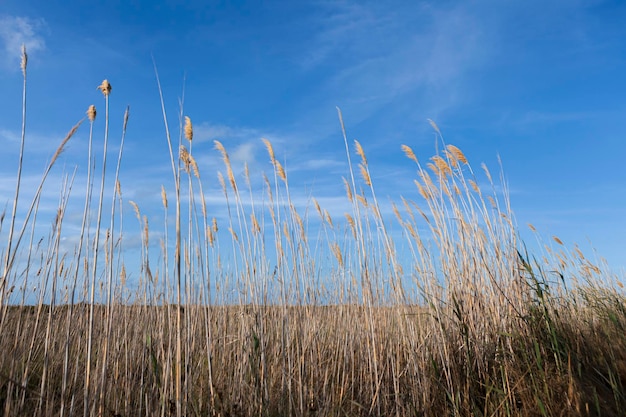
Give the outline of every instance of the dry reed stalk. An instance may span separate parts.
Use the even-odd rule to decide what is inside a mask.
[[[109,132],[109,96],[112,88],[109,82],[105,79],[97,88],[101,91],[105,99],[105,124],[102,167],[99,199],[96,220],[96,228],[94,240],[92,269],[91,274],[90,297],[89,328],[89,332],[87,340],[87,353],[85,369],[84,403],[83,416],[86,417],[95,410],[96,403],[90,405],[90,394],[91,374],[92,366],[91,362],[93,341],[93,329],[96,277],[98,261],[100,238],[100,229],[102,218],[102,213],[104,194],[104,189],[106,174],[106,168]]]
[[[182,417],[182,340],[181,303],[182,268],[181,255],[181,208],[180,185],[180,174],[176,167],[171,138],[160,81],[155,63],[153,61],[160,99],[163,119],[165,125],[166,137],[170,153],[170,159],[175,186],[176,205],[175,224],[176,241],[175,245],[174,260],[175,278],[177,303],[176,316],[176,335],[175,376],[175,405],[177,417]]]
[[[67,316],[67,323],[65,331],[66,337],[65,344],[62,387],[61,392],[60,417],[64,417],[66,408],[66,392],[69,379],[70,332],[75,300],[75,290],[80,266],[80,262],[87,229],[88,214],[90,210],[90,206],[92,191],[92,156],[93,134],[93,126],[96,116],[96,109],[94,105],[90,105],[86,113],[90,124],[87,158],[87,176],[85,196],[85,200],[83,208],[83,214],[81,222],[80,237],[76,255],[77,259],[74,270],[74,275],[71,295],[70,298],[70,305]]]
[[[53,262],[54,267],[47,268],[45,275],[45,281],[44,288],[47,287],[48,280],[50,279],[49,275],[52,275],[51,296],[46,322],[44,339],[43,366],[41,372],[41,379],[39,391],[40,396],[37,408],[37,414],[41,415],[44,405],[44,398],[48,398],[48,383],[50,360],[50,353],[52,325],[52,312],[55,307],[56,303],[57,284],[62,274],[63,265],[59,255],[59,249],[61,238],[61,232],[63,220],[67,204],[68,196],[71,192],[74,176],[69,180],[65,180],[62,186],[59,205],[57,209],[57,214],[53,225],[53,229],[52,233],[53,237],[51,258]],[[47,411],[50,407],[47,400],[45,406]]]
[[[104,264],[107,276],[106,292],[106,331],[105,342],[103,348],[103,356],[101,368],[99,410],[100,415],[104,414],[104,409],[106,390],[106,380],[109,350],[109,342],[112,330],[113,320],[113,287],[114,263],[112,259]],[[114,177],[114,187],[111,200],[111,210],[109,230],[110,235],[108,249],[109,253],[113,256],[114,247],[116,202],[119,200],[120,208],[120,228],[119,235],[122,236],[122,222],[121,218],[122,204],[122,198],[121,187],[119,179],[125,139],[129,117],[129,107],[127,107],[123,117],[122,132],[120,144]],[[111,86],[107,83],[105,87],[107,98],[111,90]],[[146,223],[146,236],[147,234],[147,221]],[[121,244],[119,250],[121,254]]]
[[[9,229],[7,245],[3,267],[2,275],[0,278],[0,334],[3,328],[4,319],[6,314],[4,308],[7,284],[9,278],[11,253],[17,208],[20,191],[21,180],[22,176],[23,158],[25,140],[26,118],[26,82],[27,80],[26,73],[28,57],[24,43],[22,44],[21,51],[21,60],[20,65],[23,75],[22,104],[22,119],[20,147],[16,180],[16,187],[14,196]]]

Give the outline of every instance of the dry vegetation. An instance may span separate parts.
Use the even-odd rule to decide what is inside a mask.
[[[162,190],[163,218],[161,254],[149,254],[151,230],[137,203],[132,203],[142,228],[141,271],[137,287],[127,288],[121,221],[122,194],[118,179],[128,112],[125,117],[119,156],[113,175],[103,159],[99,175],[91,168],[93,127],[97,116],[92,105],[87,118],[90,125],[87,186],[80,241],[71,253],[63,252],[60,244],[69,188],[63,188],[53,228],[40,246],[35,231],[37,208],[46,177],[78,125],[64,139],[44,175],[27,212],[18,212],[22,159],[20,154],[14,203],[0,224],[3,239],[0,293],[0,408],[5,416],[250,416],[475,416],[614,416],[626,414],[626,310],[622,285],[615,277],[588,260],[576,247],[568,251],[556,237],[538,259],[528,254],[519,240],[505,190],[497,194],[487,167],[475,174],[462,152],[450,144],[423,166],[408,145],[401,148],[418,170],[413,200],[402,198],[393,209],[396,218],[386,219],[381,213],[365,152],[357,141],[353,154],[344,133],[349,171],[344,183],[352,211],[339,220],[312,199],[312,214],[304,217],[292,202],[288,177],[269,141],[265,141],[274,175],[264,178],[263,204],[258,203],[247,169],[240,187],[224,146],[216,141],[226,172],[219,175],[229,214],[227,224],[218,224],[206,208],[200,168],[192,155],[193,131],[190,118],[184,119],[178,153],[171,139],[163,106],[175,193],[169,196]],[[110,84],[104,81],[100,87],[105,99],[104,158],[107,153]],[[107,199],[104,178],[112,175],[116,185]],[[24,51],[24,117],[26,113],[26,55]],[[38,302],[27,306],[33,285]],[[403,238],[409,255],[395,249]],[[103,205],[111,205],[110,218],[103,218]]]

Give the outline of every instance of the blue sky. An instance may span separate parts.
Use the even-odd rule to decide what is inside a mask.
[[[272,170],[260,137],[271,139],[279,159],[286,163],[295,200],[306,206],[310,193],[339,216],[349,209],[340,180],[348,172],[336,106],[342,109],[349,139],[359,139],[368,155],[374,182],[382,198],[415,197],[413,164],[400,152],[400,144],[409,144],[423,161],[435,152],[435,135],[427,120],[435,120],[446,141],[462,149],[476,170],[484,161],[494,174],[499,171],[497,157],[501,157],[514,211],[524,237],[532,240],[525,224],[532,223],[546,239],[555,234],[570,247],[577,242],[590,254],[591,246],[616,269],[625,268],[626,208],[626,24],[626,2],[593,0],[519,1],[271,1],[260,2],[164,1],[28,1],[4,0],[0,6],[0,125],[0,205],[12,200],[20,131],[22,75],[19,69],[19,47],[24,42],[29,53],[26,188],[34,186],[59,141],[92,103],[103,117],[103,98],[96,88],[105,77],[111,82],[111,155],[115,155],[124,109],[130,104],[130,118],[124,154],[122,184],[125,200],[135,200],[146,213],[160,202],[160,184],[171,187],[171,171],[152,59],[156,61],[173,130],[178,128],[177,112],[184,85],[184,113],[192,118],[195,128],[194,151],[209,188],[220,198],[215,172],[223,169],[212,140],[222,140],[238,169],[247,160],[254,175]],[[77,167],[76,206],[80,210],[88,129],[85,125],[71,143],[50,179],[51,189],[41,209],[56,208],[62,175]]]

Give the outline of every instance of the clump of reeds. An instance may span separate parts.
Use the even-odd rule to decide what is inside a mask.
[[[217,175],[227,212],[226,224],[221,226],[206,206],[203,170],[193,155],[193,125],[181,107],[178,144],[173,142],[162,98],[163,117],[173,176],[160,188],[164,215],[160,254],[150,250],[152,229],[138,202],[131,202],[138,220],[141,245],[137,285],[129,287],[123,248],[122,195],[119,179],[128,112],[125,117],[111,194],[105,193],[110,87],[107,80],[98,87],[105,99],[103,160],[98,178],[91,143],[97,121],[94,105],[86,112],[90,124],[85,197],[79,241],[72,252],[62,251],[66,207],[74,176],[67,178],[49,235],[39,243],[38,204],[47,174],[80,123],[64,138],[44,174],[27,213],[18,212],[26,116],[26,55],[23,51],[24,88],[22,140],[11,219],[6,233],[0,291],[0,409],[5,416],[107,415],[118,416],[338,415],[575,416],[623,415],[626,411],[626,310],[622,283],[605,268],[587,259],[577,246],[569,250],[557,236],[541,255],[530,255],[520,240],[504,182],[499,193],[486,166],[475,172],[461,149],[444,143],[439,128],[431,121],[442,145],[440,153],[423,160],[408,144],[399,147],[416,173],[413,190],[387,207],[376,198],[376,173],[359,141],[350,142],[339,114],[347,160],[345,186],[350,212],[334,217],[314,199],[315,216],[293,202],[289,175],[270,141],[263,139],[272,173],[262,177],[264,189],[256,190],[246,165],[242,179],[237,176],[224,143],[214,142],[226,173]],[[112,206],[108,225],[102,209],[108,198]],[[95,202],[92,183],[100,179],[100,191]]]

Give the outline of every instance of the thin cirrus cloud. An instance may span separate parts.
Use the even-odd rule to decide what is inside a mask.
[[[267,172],[273,170],[263,139],[267,140],[272,144],[276,157],[287,169],[290,173],[297,174],[302,171],[336,170],[340,168],[345,168],[345,161],[334,158],[313,158],[302,150],[302,142],[307,140],[298,135],[286,132],[276,133],[255,128],[230,126],[205,122],[194,124],[194,156],[202,171],[212,167],[223,168],[223,163],[219,161],[221,157],[217,151],[211,148],[215,140],[222,142],[229,156],[233,169],[236,173],[242,174],[246,163],[252,175],[256,172]]]
[[[269,135],[263,135],[263,132],[254,128],[229,126],[222,124],[215,124],[207,122],[201,122],[193,125],[193,133],[194,155],[201,169],[213,166],[223,166],[219,161],[220,155],[216,150],[212,149],[214,141],[219,141],[223,143],[229,155],[234,170],[239,172],[243,170],[243,165],[247,163],[251,167],[256,167],[260,164],[258,161],[263,145],[260,139]]]
[[[2,65],[6,69],[13,68],[17,69],[21,54],[21,46],[25,46],[29,54],[34,54],[42,51],[46,47],[44,38],[41,33],[45,30],[46,24],[45,20],[41,19],[33,19],[25,17],[0,15],[0,38],[2,42],[2,48],[4,51],[4,57],[0,61]]]
[[[303,75],[322,71],[328,74],[306,97],[306,101],[315,103],[298,117],[298,126],[315,126],[317,137],[324,137],[335,133],[338,125],[336,118],[332,117],[333,109],[338,106],[347,112],[345,118],[348,128],[360,124],[394,106],[411,104],[411,114],[427,115],[437,120],[448,111],[463,103],[466,94],[463,82],[470,71],[488,66],[497,44],[490,37],[495,23],[481,15],[481,10],[462,4],[448,6],[423,3],[409,7],[400,4],[390,7],[370,2],[334,2],[325,4],[324,13],[314,23],[318,28],[309,45],[296,55]],[[329,120],[321,126],[319,120]],[[394,115],[387,123],[393,124]]]

